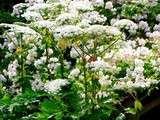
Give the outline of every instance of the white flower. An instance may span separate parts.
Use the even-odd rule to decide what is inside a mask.
[[[110,22],[110,23],[113,27],[113,23],[114,24],[118,21],[120,20],[113,18],[112,18]]]
[[[159,31],[160,33],[160,23],[158,24],[156,24],[153,29],[155,30],[153,31]]]
[[[145,46],[146,42],[146,40],[142,38],[137,38],[137,41],[139,45],[144,46]]]
[[[25,0],[25,2],[29,2],[30,6],[31,5],[38,3],[44,3],[44,0]]]
[[[43,62],[43,61],[39,59],[34,62],[34,66],[37,68],[40,67],[41,64],[42,66]]]
[[[120,48],[118,52],[116,53],[115,58],[118,59],[123,59],[127,60],[131,58],[135,58],[133,57],[137,56],[135,49],[134,49],[131,47],[123,47],[125,48]]]
[[[109,26],[97,25],[91,25],[90,27],[86,29],[86,32],[90,35],[94,35],[98,37],[102,35],[106,35],[106,38],[109,34],[109,36],[113,36],[122,35],[122,34],[118,28],[116,27]]]
[[[47,57],[45,56],[42,57],[34,62],[34,66],[37,68],[38,68],[46,62]]]
[[[159,13],[156,17],[156,21],[160,22],[160,15]]]
[[[18,25],[10,24],[2,24],[4,23],[0,24],[0,27],[9,28],[10,28],[10,32],[11,30],[13,35],[16,33],[21,33],[35,36],[39,37],[40,35],[34,30],[26,26],[27,27]]]
[[[55,58],[51,58],[50,57],[49,62],[58,62],[59,61],[58,58],[54,57]]]
[[[90,21],[85,19],[84,19],[76,25],[80,26],[79,27],[83,28],[87,28],[91,25],[89,24],[90,22]]]
[[[80,54],[82,54],[82,51],[78,48],[71,48],[70,55],[73,59],[74,58],[80,57],[79,53]]]
[[[20,15],[23,14],[26,8],[30,6],[29,5],[28,3],[20,3],[18,4],[17,4],[13,6],[13,10],[12,15],[14,15],[18,17],[22,16]]]
[[[102,25],[91,25],[90,27],[86,29],[86,32],[91,35],[96,35],[98,37],[97,35],[101,35],[106,33],[106,27]]]
[[[19,66],[18,61],[16,60],[12,62],[8,65],[8,69],[7,74],[10,79],[16,76],[17,74],[17,69]]]
[[[38,4],[33,4],[35,5],[31,6],[25,10],[28,12],[30,11],[31,13],[31,11],[34,12],[32,11],[36,12],[40,12],[40,10],[51,9],[52,7],[52,5],[51,4],[43,3],[36,3]]]
[[[37,48],[35,47],[31,48],[33,49],[28,50],[28,54],[26,60],[27,58],[26,62],[27,64],[31,64],[35,59],[37,56],[37,51],[36,53]]]
[[[77,11],[89,11],[93,10],[93,7],[91,2],[87,0],[82,1],[78,1],[74,0],[76,1],[71,1],[69,5],[69,8],[70,12]]]
[[[122,34],[118,28],[117,27],[107,26],[106,27],[106,32],[108,35],[119,36],[117,35],[122,35]]]
[[[59,64],[58,60],[59,62],[58,58],[54,57],[55,58],[51,58],[47,61],[49,62],[47,66],[48,67],[51,74],[54,74],[58,66],[60,66],[60,62]]]
[[[3,76],[5,75],[0,74],[0,84],[2,81],[6,81],[7,79]]]
[[[98,80],[99,82],[102,86],[106,86],[111,85],[112,81],[110,79],[109,81],[109,76],[107,75],[105,76],[103,76]]]
[[[113,7],[113,5],[111,1],[107,1],[109,2],[106,2],[105,7],[106,9],[110,9],[110,11]]]
[[[136,51],[139,55],[143,56],[147,56],[152,52],[146,47],[141,46],[143,47],[138,47]]]
[[[134,75],[140,74],[143,74],[144,69],[143,66],[137,66],[139,67],[135,67],[133,74],[134,72]],[[137,77],[137,76],[136,75],[136,77]]]
[[[140,59],[135,59],[135,66],[142,66],[143,68],[144,65],[144,61]]]
[[[69,24],[73,24],[77,21],[75,20],[78,20],[78,18],[77,14],[73,13],[62,13],[64,14],[60,14],[55,20],[55,22],[59,25]]]
[[[98,7],[100,7],[104,5],[104,0],[92,0],[92,2],[93,6]]]
[[[82,13],[82,18],[83,20],[87,20],[89,23],[90,24],[104,24],[107,19],[105,16],[101,15],[96,11],[91,11],[93,12],[87,12],[83,14]]]
[[[53,80],[46,83],[44,87],[47,92],[56,94],[62,89],[60,88],[69,84],[68,80],[64,79],[55,79],[57,80]]]
[[[106,62],[103,60],[98,59],[97,61],[93,61],[89,63],[86,64],[86,67],[94,71],[96,71],[99,70],[97,71],[102,70],[106,70],[111,67],[110,66],[107,62]]]
[[[148,33],[147,36],[156,40],[156,39],[160,39],[160,32],[159,31],[155,31],[152,33]]]
[[[43,20],[43,18],[40,13],[28,11],[26,12],[21,16],[23,17],[28,21],[38,21]]]
[[[44,90],[44,84],[40,79],[36,79],[32,81],[31,82],[32,89],[33,91]]]
[[[146,32],[150,30],[150,29],[147,22],[143,21],[140,21],[139,24],[139,29],[141,29],[145,31]]]
[[[68,38],[78,36],[83,34],[83,31],[80,27],[71,25],[64,25],[66,26],[61,26],[55,29],[54,33],[53,34],[56,40],[64,38]]]
[[[42,21],[39,21],[31,23],[31,26],[38,28],[46,28],[50,30],[51,31],[53,31],[55,29],[55,25],[56,26],[54,21],[44,20],[40,20]]]
[[[71,71],[69,76],[72,77],[78,77],[79,73],[80,75],[80,70],[77,68],[76,68]]]
[[[43,54],[45,56],[47,54],[49,55],[47,56],[51,56],[53,54],[53,50],[50,48],[49,47],[46,51],[46,48]],[[46,52],[47,50],[47,53]]]
[[[135,33],[138,28],[137,24],[130,20],[126,19],[122,19],[120,20],[115,22],[115,23],[112,25],[120,28],[124,28],[128,30],[129,30],[130,33]]]

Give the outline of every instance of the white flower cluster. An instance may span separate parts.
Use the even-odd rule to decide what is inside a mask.
[[[25,12],[22,16],[23,17],[28,21],[34,21],[43,20],[43,18],[40,13],[34,12],[35,11],[31,12],[33,11],[29,11]]]
[[[106,9],[110,9],[110,11],[113,7],[113,3],[111,1],[107,1],[109,2],[106,2],[105,7]]]
[[[130,20],[126,19],[120,19],[122,20],[117,20],[113,25],[113,26],[121,28],[125,28],[126,29],[131,33],[136,33],[136,31],[138,28],[137,24]]]
[[[69,24],[73,24],[77,21],[75,20],[78,20],[78,16],[74,13],[62,13],[64,14],[60,14],[55,20],[55,22],[59,25]]]
[[[32,61],[33,63],[37,56],[37,48],[35,47],[31,48],[33,49],[28,50],[28,54],[26,58],[26,63],[28,64],[32,64]]]
[[[92,25],[84,31],[87,31],[85,32],[92,36],[97,36],[98,37],[103,36],[103,35],[107,37],[108,36],[121,36],[122,34],[118,28],[116,27],[107,26],[99,25]]]
[[[42,56],[41,58],[36,60],[35,62],[34,60],[34,66],[38,69],[40,69],[41,65],[45,64],[46,62],[47,57],[46,56]]]
[[[23,13],[25,9],[29,7],[29,4],[27,3],[20,3],[18,4],[17,4],[13,6],[13,10],[12,15],[14,15],[18,17],[20,17]]]
[[[104,5],[104,1],[102,0],[93,0],[92,3],[94,7],[102,7]]]
[[[64,25],[66,26],[61,26],[55,29],[54,33],[54,37],[56,40],[64,38],[69,38],[79,36],[83,34],[83,31],[80,27],[72,25]]]
[[[159,31],[155,31],[151,33],[146,34],[148,35],[147,36],[155,40],[159,40],[160,38],[160,32]]]
[[[55,79],[57,80],[53,80],[48,82],[44,85],[45,90],[50,93],[57,94],[61,89],[61,87],[63,87],[69,84],[69,81],[65,79]]]
[[[13,81],[14,77],[16,77],[18,73],[17,70],[19,66],[18,61],[16,60],[12,62],[8,65],[8,69],[3,71],[4,74],[10,78],[8,79],[12,79]]]
[[[130,62],[130,60],[135,58],[138,57],[144,57],[144,58],[150,55],[151,54],[151,50],[150,50],[146,47],[143,46],[139,47],[136,48],[136,50],[133,46],[129,45],[128,44],[130,44],[130,41],[129,41],[126,46],[124,46],[118,50],[119,51],[115,53],[114,59],[118,59],[116,60],[120,59],[125,60],[129,60]]]
[[[6,79],[4,76],[4,75],[0,74],[0,83],[7,80]]]
[[[41,10],[50,9],[52,7],[51,4],[43,3],[37,3],[39,4],[34,4],[34,5],[29,7],[29,8],[26,9],[27,13],[28,11],[32,12],[30,11],[35,12],[40,12]]]
[[[79,76],[80,72],[81,71],[77,68],[73,69],[70,73],[69,78],[74,78]]]
[[[140,21],[138,26],[139,28],[140,29],[145,31],[146,32],[150,31],[150,29],[148,23],[144,21]]]
[[[90,61],[92,62],[86,64],[86,68],[87,68],[93,71],[98,71],[105,70],[111,67],[110,66],[107,62],[106,62],[103,60],[97,59],[99,60],[94,61]]]
[[[87,0],[82,1],[82,0],[77,1],[75,0],[73,1],[71,1],[69,5],[69,11],[73,12],[80,11],[89,11],[93,10],[93,6],[91,2]]]
[[[70,55],[72,58],[76,58],[81,57],[79,56],[83,53],[82,52],[79,48],[72,48],[70,52]]]
[[[42,82],[40,77],[39,74],[33,76],[34,78],[34,80],[32,81],[31,82],[32,91],[33,90],[35,91],[44,90],[44,83]]]
[[[100,86],[106,86],[111,85],[112,81],[110,79],[108,75],[104,76],[103,76],[99,79],[99,83],[102,85]]]
[[[44,0],[25,0],[25,2],[27,2],[31,5],[38,3],[44,3]]]
[[[91,11],[93,12],[87,12],[83,14],[82,13],[82,18],[83,20],[87,20],[89,24],[104,24],[107,19],[105,16],[101,15],[97,12],[95,11]]]
[[[52,32],[55,28],[56,24],[55,26],[55,22],[47,20],[40,20],[42,21],[38,21],[31,23],[31,26],[35,28],[41,29],[46,28]]]
[[[159,31],[160,33],[160,23],[158,24],[156,24],[153,29],[155,30],[153,31]]]
[[[49,61],[49,63],[47,67],[48,67],[51,74],[54,74],[58,66],[60,66],[59,60],[56,58],[50,58]]]

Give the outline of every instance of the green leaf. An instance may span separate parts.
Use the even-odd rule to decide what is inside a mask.
[[[141,110],[142,110],[143,106],[141,102],[138,100],[137,99],[134,103],[134,108],[135,106],[136,111]]]
[[[127,108],[125,109],[126,113],[131,113],[129,114],[135,115],[136,113],[136,109],[134,108]]]
[[[59,103],[58,105],[56,101],[52,101],[46,100],[48,101],[44,101],[41,105],[41,110],[44,112],[51,114],[58,111],[59,105]]]
[[[0,104],[3,103],[1,104],[9,105],[11,102],[11,100],[9,96],[5,95],[5,97],[4,95],[0,102]]]

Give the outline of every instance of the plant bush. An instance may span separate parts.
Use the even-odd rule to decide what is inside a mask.
[[[144,107],[141,101],[145,96],[149,96],[153,91],[159,88],[160,66],[159,46],[160,34],[160,19],[159,8],[160,4],[158,0],[146,1],[115,0],[109,1],[97,0],[99,1],[75,0],[76,1],[66,0],[61,1],[51,0],[44,1],[42,0],[29,0],[25,3],[21,3],[13,6],[13,15],[25,18],[27,22],[16,22],[13,24],[8,24],[4,23],[0,24],[2,32],[0,44],[0,103],[0,118],[7,120],[129,120],[128,115],[135,115],[137,120],[143,111]]]

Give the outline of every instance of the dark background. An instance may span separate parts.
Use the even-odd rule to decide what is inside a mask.
[[[12,9],[12,6],[18,3],[24,2],[24,0],[0,0],[0,10],[10,11],[11,13]]]
[[[23,21],[21,19],[14,17],[16,16],[11,16],[12,11],[13,9],[12,10],[13,5],[14,5],[18,3],[24,2],[26,0],[0,0],[0,23],[10,23]]]

